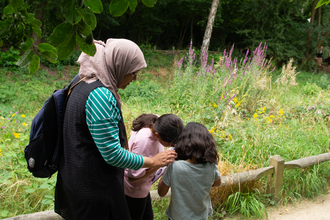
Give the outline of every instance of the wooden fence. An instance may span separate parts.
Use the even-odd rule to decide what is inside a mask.
[[[221,185],[220,187],[233,185],[242,183],[258,179],[264,176],[267,176],[267,193],[270,193],[273,197],[276,202],[281,198],[281,192],[283,184],[283,177],[284,169],[288,169],[305,168],[310,166],[319,164],[330,160],[330,153],[325,153],[316,156],[312,156],[300,159],[287,162],[284,162],[284,160],[281,156],[277,155],[272,156],[269,160],[269,166],[262,168],[234,174],[221,177]],[[62,220],[62,218],[58,215],[52,211],[43,211],[45,212],[31,213],[33,214],[22,215],[10,218],[4,219],[5,220],[58,220]],[[150,191],[152,200],[156,200],[170,197],[170,191],[163,197],[159,197],[159,196],[156,190]]]

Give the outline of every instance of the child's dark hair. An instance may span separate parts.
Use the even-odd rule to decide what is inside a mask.
[[[153,129],[154,127],[155,132],[157,132],[162,140],[169,143],[173,143],[175,144],[177,142],[178,138],[182,131],[184,127],[183,123],[181,118],[176,115],[172,114],[165,114],[161,116],[160,116],[155,123]]]
[[[175,150],[178,156],[177,159],[181,160],[185,160],[195,158],[198,163],[206,163],[208,162],[217,164],[219,160],[216,144],[214,139],[210,133],[204,125],[194,122],[189,122],[185,127],[182,132],[175,146]]]
[[[158,116],[154,114],[142,114],[136,118],[133,122],[132,129],[132,131],[138,131],[143,128],[151,128],[157,120],[158,118]]]

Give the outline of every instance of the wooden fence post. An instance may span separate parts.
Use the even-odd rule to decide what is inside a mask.
[[[267,184],[267,193],[270,193],[273,197],[275,201],[279,201],[281,198],[281,192],[283,184],[284,163],[284,159],[281,156],[277,155],[273,155],[269,160],[269,164],[270,166],[274,166],[274,173],[270,175],[268,175]]]

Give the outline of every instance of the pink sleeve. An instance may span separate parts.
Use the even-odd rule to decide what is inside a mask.
[[[142,132],[136,134],[134,142],[133,142],[131,147],[130,145],[130,151],[133,153],[144,156],[148,156],[146,151],[148,151],[148,146],[149,138],[147,137],[143,137],[143,135],[138,135],[142,133]],[[149,168],[142,168],[138,170],[135,170],[129,169],[127,173],[127,175],[128,177],[137,178],[143,177],[145,175],[146,171]]]

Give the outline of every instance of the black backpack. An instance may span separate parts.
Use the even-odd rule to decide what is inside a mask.
[[[29,142],[24,151],[28,169],[36,177],[49,178],[58,170],[60,158],[60,154],[63,147],[63,123],[66,103],[70,93],[75,86],[85,78],[82,79],[72,86],[73,82],[78,80],[76,76],[67,87],[54,91],[52,95],[47,100],[32,121]]]

